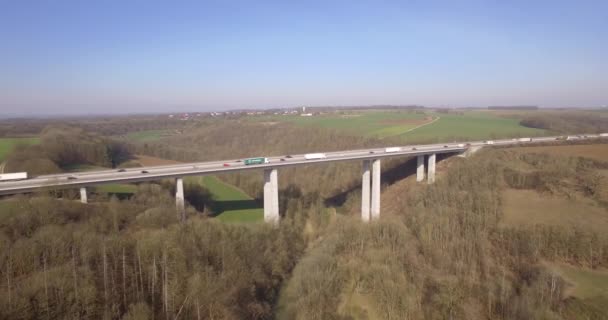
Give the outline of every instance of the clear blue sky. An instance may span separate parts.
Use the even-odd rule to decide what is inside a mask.
[[[355,1],[182,1],[126,0],[116,1],[0,0],[0,114],[143,112],[193,110],[218,110],[229,108],[320,105],[423,104],[429,106],[474,106],[528,104],[547,106],[595,106],[608,105],[608,1],[519,1]]]

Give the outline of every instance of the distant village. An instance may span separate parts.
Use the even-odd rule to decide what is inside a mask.
[[[216,117],[237,116],[235,117],[244,116],[250,116],[273,115],[289,115],[312,116],[324,113],[327,111],[319,111],[311,112],[310,109],[308,113],[306,110],[306,107],[300,107],[298,108],[281,109],[259,110],[237,110],[218,112],[206,112],[192,113],[170,114],[169,113],[168,118],[181,120],[185,121],[196,118],[205,117]]]
[[[331,113],[367,110],[406,110],[416,112],[422,112],[430,110],[441,113],[458,113],[467,110],[525,110],[530,111],[539,110],[539,106],[529,105],[503,106],[473,107],[458,108],[448,107],[427,107],[420,105],[406,105],[402,106],[386,105],[379,105],[377,106],[348,106],[308,107],[304,106],[295,108],[255,109],[235,110],[211,112],[182,113],[176,114],[169,114],[168,117],[172,119],[176,119],[185,121],[203,117],[236,117],[253,116],[276,115],[311,117]]]

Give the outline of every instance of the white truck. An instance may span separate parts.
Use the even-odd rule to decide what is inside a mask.
[[[608,133],[600,133],[599,136],[602,137],[608,137]]]
[[[399,147],[387,147],[389,148],[385,148],[385,153],[401,152],[401,148]]]
[[[313,153],[309,154],[305,154],[304,156],[306,160],[322,159],[326,158],[326,154],[322,153]]]
[[[485,141],[485,144],[489,145],[493,145],[494,143],[494,141],[492,140],[489,140]]]
[[[518,141],[521,142],[530,142],[533,140],[530,138],[519,138]]]
[[[27,172],[19,172],[17,173],[10,173],[0,174],[0,182],[3,181],[11,181],[22,180],[27,179]]]

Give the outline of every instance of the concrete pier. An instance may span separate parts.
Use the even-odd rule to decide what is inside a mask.
[[[86,187],[81,187],[80,190],[80,199],[81,203],[85,203],[84,204],[88,203],[87,194],[87,192]]]
[[[425,176],[425,167],[424,160],[425,162],[425,157],[424,155],[420,155],[418,156],[417,157],[417,166],[416,177],[416,181],[419,182],[423,181]]]
[[[370,186],[371,182],[370,177],[370,160],[364,160],[362,168],[362,178],[361,211],[361,217],[363,222],[368,222],[370,219]]]
[[[277,224],[280,218],[279,215],[278,187],[278,174],[277,169],[273,168],[273,169],[264,170],[264,221],[267,223]]]
[[[436,158],[436,154],[430,154],[428,158],[428,183],[431,184],[435,182],[435,172]]]
[[[176,196],[175,194],[176,202],[176,206],[178,219],[183,223],[186,221],[185,204],[183,181],[183,178],[177,178],[176,181]]]
[[[380,211],[381,183],[381,166],[380,159],[374,159],[372,162],[372,177],[371,200],[371,219],[374,220],[379,219],[380,215]]]

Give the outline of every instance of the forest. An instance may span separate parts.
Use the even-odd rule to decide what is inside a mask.
[[[75,165],[92,165],[113,168],[131,159],[132,155],[128,145],[120,141],[104,137],[94,133],[89,133],[79,127],[62,126],[47,126],[40,132],[40,145],[18,145],[6,160],[7,166],[6,171],[13,172],[25,171],[33,175],[56,173]]]
[[[599,133],[608,131],[608,112],[604,111],[597,111],[579,112],[565,110],[560,112],[539,112],[536,114],[531,113],[525,116],[520,122],[521,125],[533,128],[544,129],[559,133],[571,134],[588,133]]]
[[[534,153],[522,154],[506,149],[484,150],[467,159],[454,157],[440,160],[438,181],[432,185],[413,183],[411,159],[383,160],[383,209],[380,221],[369,224],[360,223],[360,164],[356,162],[280,170],[281,223],[276,227],[260,224],[225,224],[204,213],[209,193],[200,186],[186,185],[188,220],[180,225],[175,212],[172,185],[169,181],[139,185],[133,197],[122,199],[110,197],[86,205],[72,200],[67,192],[59,200],[53,192],[10,197],[0,200],[0,318],[13,319],[509,319],[604,319],[606,310],[567,295],[568,283],[545,263],[561,263],[593,269],[608,268],[608,239],[594,230],[538,225],[528,227],[504,225],[504,189],[530,190],[559,197],[583,197],[607,209],[606,178],[596,173],[608,169],[608,161]],[[116,167],[137,153],[183,161],[213,160],[258,154],[263,156],[384,145],[392,142],[349,136],[327,129],[305,128],[282,124],[254,124],[236,120],[196,125],[182,135],[151,142],[130,143],[77,127],[53,126],[42,128],[41,145],[19,148],[11,156],[17,164],[26,163],[28,159],[42,159],[59,171],[76,162]],[[220,177],[259,199],[262,173],[224,175]]]

